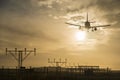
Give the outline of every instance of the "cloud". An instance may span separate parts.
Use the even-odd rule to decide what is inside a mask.
[[[85,12],[86,9],[88,8],[88,9],[92,9],[93,8],[93,10],[96,10],[95,8],[97,7],[98,10],[103,11],[108,14],[103,14],[103,17],[106,18],[109,20],[109,22],[114,23],[117,25],[117,24],[120,24],[118,22],[119,21],[119,17],[118,17],[119,13],[117,13],[119,11],[118,9],[119,9],[119,5],[118,5],[119,1],[118,0],[106,0],[106,1],[102,0],[100,2],[99,0],[95,0],[93,1],[93,0],[90,0],[88,1],[88,0],[84,0],[83,2],[82,0],[75,0],[74,2],[73,0],[26,0],[24,1],[24,0],[20,0],[20,1],[19,0],[9,0],[8,2],[7,0],[2,0],[0,2],[1,5],[0,5],[0,8],[2,8],[0,9],[2,13],[2,10],[6,10],[7,12],[4,12],[4,14],[1,15],[2,19],[0,20],[1,21],[1,23],[7,24],[7,25],[1,25],[2,32],[5,30],[7,32],[11,33],[11,32],[15,34],[18,34],[18,35],[27,35],[27,36],[32,37],[34,36],[35,37],[36,36],[36,37],[40,37],[40,36],[38,36],[38,34],[41,34],[45,36],[42,39],[44,39],[46,35],[44,35],[45,33],[42,32],[41,30],[40,31],[37,28],[36,29],[32,27],[36,25],[32,25],[31,27],[28,27],[28,26],[30,26],[30,25],[26,25],[26,24],[18,25],[21,24],[20,22],[25,22],[26,20],[23,20],[23,19],[32,19],[32,18],[37,16],[38,17],[38,16],[48,16],[46,15],[47,13],[48,15],[50,14],[53,15],[52,17],[55,18],[55,19],[60,20],[60,18],[63,18],[62,16],[64,16],[64,17],[70,13],[73,13],[70,15],[77,13],[77,14],[81,14],[82,12]],[[14,18],[14,19],[16,19],[16,21],[14,20],[9,22],[9,23],[6,21],[6,19],[11,18],[11,20]],[[79,15],[80,17],[73,17],[73,18],[78,20],[78,19],[81,19],[81,17],[83,17],[83,16]],[[110,11],[110,9],[112,9],[116,11],[111,13],[109,11]],[[35,21],[38,21],[38,20],[34,19],[34,21],[32,23],[34,23],[35,24]],[[40,25],[42,24],[42,21],[39,19],[40,21],[39,22],[40,22]],[[21,19],[17,19],[17,17],[21,17]],[[35,29],[35,31],[33,31],[30,28]],[[112,6],[112,7],[109,4],[111,4],[116,6]],[[13,24],[14,22],[15,21],[16,24]],[[98,12],[99,14],[98,15],[101,14],[101,13]],[[12,16],[12,17],[8,17],[8,16]],[[39,17],[39,18],[43,18],[43,17]],[[24,30],[24,26],[26,30]],[[9,15],[7,15],[7,14],[10,13]],[[19,23],[16,23],[18,21]],[[39,32],[42,32],[42,33],[39,33]],[[49,6],[51,6],[50,8]],[[4,17],[2,17],[4,15]],[[10,22],[12,22],[12,23],[10,23]],[[32,17],[31,14],[32,14]],[[115,14],[118,14],[118,15]],[[29,24],[29,23],[26,23]],[[39,28],[42,29],[42,28]],[[47,39],[47,37],[46,38]]]
[[[9,0],[9,1],[8,0],[0,0],[0,4],[2,5],[0,7],[4,9],[13,9],[13,10],[16,9],[17,10],[18,9],[19,11],[20,9],[25,9],[26,8],[27,10],[28,6],[30,7],[30,0],[25,0],[25,1],[24,0],[20,0],[20,1],[19,0]],[[17,8],[17,9],[16,8]]]
[[[82,10],[82,13],[84,9],[84,11],[88,9],[86,8],[90,9],[93,9],[95,7],[101,11],[103,11],[107,13],[109,15],[108,16],[112,16],[113,14],[113,16],[117,14],[119,14],[119,5],[120,1],[118,0],[99,0],[101,1],[97,0],[83,0],[85,1],[79,0],[74,0],[76,1],[70,0],[8,0],[10,1],[6,0],[1,0],[0,3],[0,8],[4,10],[6,10],[10,12],[17,12],[23,14],[30,14],[30,13],[32,14],[37,12],[39,13],[43,11],[45,13],[54,11],[53,12],[54,15],[56,12],[56,16],[58,14],[64,15],[62,14],[64,13],[65,15],[65,12],[69,13],[74,12],[72,13],[79,12],[79,14]],[[112,9],[112,13],[111,11]],[[104,15],[106,16],[108,15],[106,15]],[[110,17],[106,17],[108,18]],[[58,12],[59,10],[59,13]]]
[[[98,60],[102,63],[104,59],[108,59],[105,63],[109,62],[110,58],[107,58],[109,54],[114,60],[119,54],[119,48],[120,46],[118,45],[119,39],[119,31],[115,31],[118,30],[113,28],[118,27],[119,27],[120,23],[119,24],[120,18],[120,13],[119,9],[120,7],[119,5],[120,1],[118,0],[0,0],[0,49],[1,53],[6,47],[11,48],[16,48],[14,47],[21,48],[25,47],[29,48],[34,47],[41,49],[37,52],[42,52],[45,54],[41,54],[45,57],[43,57],[42,56],[43,60],[50,56],[51,57],[67,57],[73,59],[78,59],[81,55],[82,57],[81,62],[83,60],[89,63],[90,59],[92,64],[93,61],[92,57],[93,58]],[[87,8],[91,18],[93,16],[95,17],[103,22],[111,23],[111,24],[115,23],[112,26],[112,30],[108,30],[110,29],[108,28],[105,30],[100,31],[92,33],[88,33],[88,41],[87,41],[82,44],[77,43],[79,42],[75,42],[74,33],[78,30],[70,28],[67,28],[64,22],[68,20],[65,19],[72,19],[76,21],[80,19],[80,20],[85,19],[85,15],[87,11]],[[116,60],[112,62],[120,62]],[[44,52],[48,53],[46,55]],[[42,55],[38,56],[39,57],[41,57],[41,56]],[[88,49],[91,48],[93,49]],[[117,65],[116,63],[115,66]]]
[[[116,25],[119,25],[120,17],[119,18],[120,14],[120,10],[119,12],[120,5],[119,7],[120,1],[118,0],[97,0],[95,4],[100,11],[103,12],[104,12],[104,13],[103,17],[107,19],[110,23],[116,23],[112,26],[116,27],[120,27]]]
[[[118,0],[97,0],[96,4],[98,8],[106,12],[110,12],[113,13],[120,12],[118,11],[120,7],[119,5],[120,1]]]
[[[29,24],[29,21],[24,19],[24,17],[23,19],[22,17],[23,21],[19,22],[20,18],[16,18],[18,19],[15,19],[15,23],[14,20],[9,22],[9,20],[7,21],[8,20],[4,21],[7,23],[1,23],[0,26],[0,38],[1,36],[0,42],[0,46],[1,44],[0,48],[11,47],[21,47],[19,48],[24,47],[28,47],[39,46],[37,45],[42,44],[41,46],[42,46],[47,43],[52,43],[50,44],[54,43],[59,42],[59,40],[51,36],[50,36],[43,31],[42,32],[42,28],[38,28],[40,27],[32,24],[34,23]],[[25,25],[24,23],[25,21]]]
[[[15,14],[20,15],[24,15],[22,16],[27,15],[25,16],[29,15],[32,15],[36,13],[37,9],[37,5],[35,4],[37,4],[37,0],[8,0],[10,1],[6,0],[0,0],[0,12],[4,14],[5,13]]]

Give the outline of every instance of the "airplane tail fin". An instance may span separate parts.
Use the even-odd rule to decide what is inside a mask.
[[[88,11],[87,13],[87,23],[88,21]]]

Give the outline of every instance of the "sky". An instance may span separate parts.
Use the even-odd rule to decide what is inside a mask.
[[[120,47],[119,43],[120,39],[120,22],[119,24],[120,18],[120,10],[119,12],[120,6],[120,1],[118,0],[0,0],[0,66],[17,66],[17,62],[14,59],[10,54],[6,56],[5,53],[5,48],[12,49],[14,50],[14,48],[22,49],[26,48],[31,50],[34,48],[38,49],[37,50],[37,54],[35,57],[32,53],[24,62],[24,66],[41,66],[52,65],[47,63],[47,61],[49,57],[52,61],[55,57],[58,61],[60,57],[63,61],[67,58],[68,61],[67,61],[69,65],[93,65],[97,65],[103,67],[109,67],[113,69],[120,69],[120,62],[119,58],[120,54]],[[86,13],[88,12],[90,21],[96,21],[94,25],[107,24],[111,24],[111,26],[104,28],[99,28],[99,30],[95,32],[85,32],[83,41],[78,38],[79,34],[79,30],[76,28],[72,28],[74,27],[66,24],[64,23],[68,21],[78,23],[81,21],[85,21],[86,19]]]

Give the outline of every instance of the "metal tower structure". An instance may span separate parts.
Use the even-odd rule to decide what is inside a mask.
[[[67,60],[66,58],[64,61],[61,61],[61,57],[57,62],[56,59],[52,60],[51,61],[48,57],[48,63],[55,64],[57,68],[58,67],[59,67],[63,64],[64,64],[66,68]]]
[[[35,48],[32,50],[27,50],[26,48],[22,50],[16,48],[13,50],[8,50],[6,47],[6,55],[9,54],[13,56],[14,58],[18,63],[18,69],[21,69],[22,67],[23,62],[31,53],[35,53],[33,54],[36,55],[36,48]]]

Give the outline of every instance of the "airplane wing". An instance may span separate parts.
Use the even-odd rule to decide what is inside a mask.
[[[112,26],[110,25],[99,25],[97,26],[91,26],[92,28],[97,27],[103,27]]]
[[[79,26],[80,27],[82,25],[74,24],[66,22],[66,24],[67,24],[75,26]]]

